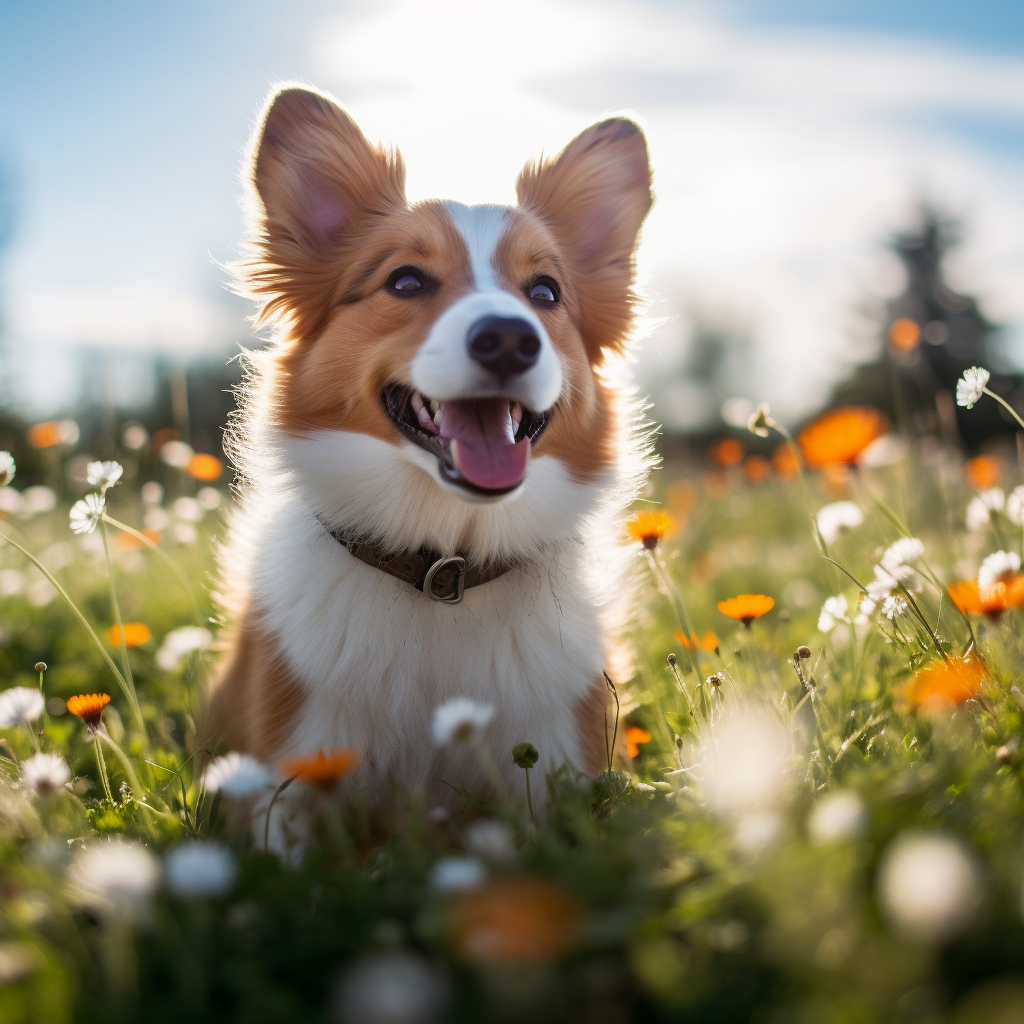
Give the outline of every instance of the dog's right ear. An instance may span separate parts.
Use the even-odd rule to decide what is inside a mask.
[[[262,303],[258,322],[281,322],[292,337],[304,338],[318,331],[334,303],[346,252],[364,226],[376,217],[404,205],[404,167],[399,156],[371,146],[351,117],[327,95],[303,86],[279,86],[268,98],[252,140],[246,170],[251,254],[236,267],[244,291]]]

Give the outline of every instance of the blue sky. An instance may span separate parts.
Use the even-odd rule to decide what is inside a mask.
[[[630,108],[648,127],[660,197],[644,243],[654,314],[666,318],[639,369],[655,377],[677,362],[692,305],[744,322],[773,363],[761,377],[769,390],[794,372],[806,374],[808,402],[827,384],[852,329],[850,311],[866,290],[892,290],[894,277],[879,244],[923,191],[947,201],[969,218],[973,233],[958,267],[966,285],[979,286],[997,315],[1022,326],[1024,240],[1024,4],[1003,3],[756,0],[687,4],[662,0],[521,0],[422,0],[250,2],[0,2],[0,160],[12,177],[18,202],[15,236],[0,265],[0,292],[7,314],[8,370],[26,375],[26,402],[75,345],[202,351],[244,334],[243,310],[226,299],[219,262],[234,256],[242,225],[237,203],[239,158],[261,99],[272,81],[300,77],[335,91],[373,135],[404,148],[413,193],[504,199],[517,166],[543,148],[548,152],[608,109]],[[825,353],[809,370],[806,347]]]

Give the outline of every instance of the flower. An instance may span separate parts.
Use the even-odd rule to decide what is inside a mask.
[[[526,878],[509,878],[492,882],[465,895],[453,908],[452,927],[456,948],[465,959],[477,962],[511,961],[521,962],[554,960],[572,947],[579,929],[581,915],[577,902],[561,889],[541,880]]]
[[[375,953],[359,958],[349,967],[338,986],[332,1001],[332,1019],[345,1024],[432,1024],[449,1019],[448,1010],[451,1000],[450,984],[444,976],[424,958],[402,951]]]
[[[759,594],[743,594],[718,602],[718,610],[728,617],[741,621],[745,626],[749,626],[753,619],[763,616],[773,608],[775,603],[773,598]]]
[[[77,423],[72,420],[62,420],[58,421],[48,421],[31,426],[26,433],[26,439],[31,447],[39,449],[52,447],[62,444],[73,445],[78,441],[80,433]]]
[[[652,738],[650,733],[646,730],[637,726],[630,726],[626,729],[625,736],[628,754],[632,758],[638,757],[640,751],[640,745],[650,742]]]
[[[186,470],[194,479],[205,482],[216,481],[223,473],[224,467],[223,462],[214,455],[203,453],[194,453],[187,463]]]
[[[903,351],[910,351],[918,344],[921,334],[920,325],[910,317],[900,317],[892,322],[889,327],[888,336],[893,346]]]
[[[676,631],[673,635],[674,639],[685,649],[689,650],[693,649],[706,652],[713,652],[719,649],[720,643],[716,635],[709,631],[700,636],[692,631],[689,638],[681,631]]]
[[[203,627],[193,626],[184,626],[173,630],[166,634],[155,658],[158,667],[167,671],[175,671],[194,651],[210,649],[214,639],[211,632]]]
[[[907,607],[907,601],[898,596],[890,595],[883,600],[881,609],[884,616],[891,621],[904,613]]]
[[[998,485],[1001,473],[1001,465],[999,459],[991,455],[980,455],[968,460],[965,466],[965,474],[970,485],[979,490],[994,487]]]
[[[965,615],[985,615],[995,620],[1010,608],[1024,606],[1024,577],[1018,577],[1009,583],[999,582],[990,590],[982,594],[976,580],[958,580],[948,584],[947,591],[955,607]]]
[[[856,838],[863,832],[867,816],[864,802],[858,794],[849,790],[840,790],[825,796],[815,804],[808,818],[808,831],[811,839],[817,846]]]
[[[47,795],[62,788],[70,781],[71,775],[69,767],[64,758],[57,754],[47,753],[37,753],[23,761],[21,767],[21,780],[25,787],[40,795]]]
[[[956,387],[956,397],[957,405],[971,409],[976,402],[980,400],[991,375],[987,369],[975,366],[965,370]]]
[[[957,705],[976,696],[986,676],[984,664],[975,657],[933,660],[922,667],[913,676],[907,691],[909,706],[930,712]]]
[[[348,749],[339,749],[326,754],[321,750],[314,755],[288,758],[282,765],[282,772],[286,778],[295,778],[324,789],[330,788],[343,776],[350,773],[359,763],[360,755],[357,751]]]
[[[70,511],[70,525],[72,532],[79,535],[92,533],[103,516],[105,509],[105,498],[100,494],[92,493],[74,503]]]
[[[1016,553],[999,550],[989,555],[982,562],[977,575],[977,583],[980,594],[984,597],[992,593],[999,584],[1011,583],[1018,574],[1021,568],[1021,560]]]
[[[230,752],[224,755],[214,758],[207,767],[203,777],[206,789],[211,793],[220,792],[229,797],[241,798],[251,796],[267,787],[271,780],[269,771],[263,764],[250,755]]]
[[[98,727],[102,716],[103,709],[110,701],[110,696],[105,693],[95,693],[91,694],[82,694],[70,697],[66,703],[67,711],[83,720],[89,728],[94,729]]]
[[[738,465],[744,456],[745,450],[741,442],[733,438],[726,438],[712,446],[709,453],[712,459],[718,466],[729,467]]]
[[[991,488],[976,495],[968,504],[966,512],[966,524],[968,529],[973,532],[978,532],[984,529],[990,521],[992,512],[1004,510],[1005,498],[1003,491],[999,488]]]
[[[878,874],[878,888],[881,907],[895,929],[911,940],[928,943],[949,939],[962,931],[969,923],[982,898],[981,876],[975,858],[959,839],[936,832],[912,832],[904,832],[893,841],[883,855]]]
[[[82,902],[99,913],[129,913],[138,909],[158,884],[160,873],[160,861],[148,850],[139,844],[116,838],[86,848],[76,859],[69,871],[69,879],[75,887]]]
[[[494,716],[493,706],[476,702],[468,698],[457,698],[435,708],[433,719],[433,741],[439,746],[444,746],[454,742],[462,742],[475,738],[479,732],[486,728]]]
[[[469,854],[500,866],[509,866],[515,863],[518,857],[514,833],[507,823],[494,819],[483,819],[473,822],[465,828],[462,838],[463,846]]]
[[[816,419],[799,433],[798,442],[805,461],[812,467],[819,468],[832,465],[853,463],[870,444],[888,430],[888,421],[884,415],[874,408],[859,406],[847,406],[835,409]]]
[[[430,885],[434,891],[445,894],[464,892],[479,886],[485,881],[487,875],[485,866],[478,858],[470,856],[450,856],[439,859],[433,866],[430,875]]]
[[[663,511],[642,511],[636,513],[626,524],[627,533],[634,539],[641,542],[646,549],[654,550],[662,538],[674,532],[675,522],[669,514]]]
[[[96,461],[89,464],[87,468],[87,480],[89,484],[100,488],[100,493],[104,493],[121,479],[123,472],[123,468],[117,461]]]
[[[769,437],[770,429],[776,426],[776,423],[770,414],[770,406],[766,403],[760,403],[750,418],[747,425],[748,430],[758,436],[764,438]]]
[[[151,630],[145,624],[137,622],[125,622],[121,628],[113,624],[107,631],[108,642],[113,646],[120,646],[123,641],[125,647],[137,647],[149,642],[152,638]]]
[[[165,441],[159,448],[159,454],[162,462],[179,469],[187,469],[195,452],[189,445],[179,439]]]
[[[187,841],[172,849],[166,856],[164,862],[165,885],[172,893],[187,898],[216,897],[224,894],[232,888],[237,872],[237,867],[234,857],[228,849],[220,844],[202,841]]]
[[[6,486],[14,479],[16,471],[16,464],[14,459],[10,452],[4,451],[0,451],[0,487]]]
[[[786,762],[790,737],[771,715],[760,709],[733,705],[731,713],[716,724],[714,737],[705,750],[702,768],[704,793],[709,805],[720,814],[745,813],[771,809],[783,800],[787,783]]]
[[[826,544],[830,546],[835,543],[842,528],[854,528],[860,526],[864,520],[864,513],[856,503],[846,500],[831,503],[822,507],[814,517],[819,531]]]
[[[1006,499],[1005,508],[1006,514],[1010,521],[1019,526],[1024,526],[1024,486],[1017,486],[1009,495]]]
[[[835,595],[826,599],[819,614],[818,627],[819,631],[829,633],[841,622],[848,622],[848,602],[844,595]]]
[[[924,555],[924,544],[917,538],[905,537],[899,539],[887,548],[879,562],[880,567],[899,580],[906,580],[910,574],[903,571]]]
[[[43,712],[45,703],[42,693],[38,689],[27,687],[13,687],[0,692],[0,728],[26,725],[37,720]]]

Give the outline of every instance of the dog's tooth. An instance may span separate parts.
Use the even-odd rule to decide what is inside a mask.
[[[440,410],[440,402],[437,400],[430,400],[430,408],[432,413],[437,414]]]
[[[421,405],[417,412],[417,419],[421,427],[426,430],[433,432],[434,423],[433,422],[428,411]]]
[[[422,397],[418,391],[414,390],[410,399],[412,407],[418,418],[420,413],[424,408]]]
[[[523,412],[522,404],[515,402],[510,404],[510,416],[514,428],[517,430],[522,420]]]

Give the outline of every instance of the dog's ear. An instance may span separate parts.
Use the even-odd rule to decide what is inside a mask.
[[[259,322],[281,321],[294,337],[306,337],[318,330],[333,304],[345,255],[364,227],[378,216],[405,204],[404,169],[399,155],[371,146],[351,117],[327,95],[305,87],[290,85],[277,88],[267,100],[251,143],[247,169],[250,256],[237,266],[244,290],[262,302]]]
[[[585,339],[592,361],[599,361],[603,350],[622,351],[631,325],[636,301],[633,289],[635,252],[639,231],[652,202],[650,169],[645,139],[639,126],[626,118],[613,118],[597,124],[578,135],[556,158],[525,167],[516,185],[520,206],[536,213],[551,227],[578,270],[577,283],[582,293],[581,311]]]

